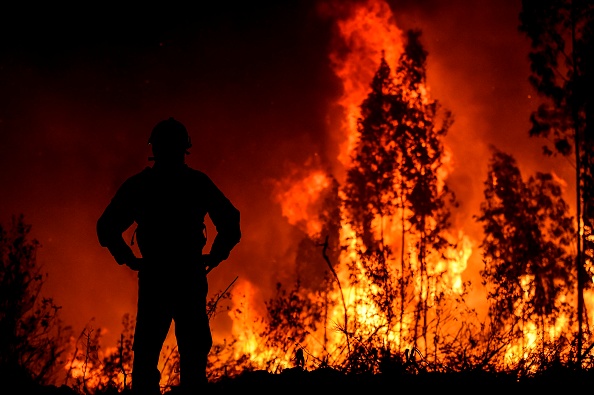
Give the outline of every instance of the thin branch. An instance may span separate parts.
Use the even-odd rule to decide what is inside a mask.
[[[216,309],[216,307],[221,298],[225,295],[238,278],[238,276],[236,276],[234,280],[230,283],[224,291],[218,295],[211,308],[207,313],[209,320]]]
[[[347,343],[348,351],[350,355],[350,344],[348,330],[348,319],[347,308],[343,292],[340,281],[337,274],[332,265],[327,254],[328,242],[329,237],[327,234],[324,243],[317,245],[323,247],[322,253],[323,257],[331,271],[338,285],[344,310],[344,315],[345,331],[344,331]]]

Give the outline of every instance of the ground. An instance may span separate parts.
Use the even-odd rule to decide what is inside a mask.
[[[467,393],[475,395],[481,391],[490,392],[507,392],[507,395],[516,394],[543,393],[577,391],[582,392],[584,388],[590,388],[594,382],[594,371],[575,371],[564,369],[545,372],[535,377],[517,380],[510,374],[496,374],[480,372],[432,373],[406,374],[346,375],[331,369],[320,369],[308,372],[294,367],[279,374],[272,374],[265,371],[256,371],[246,372],[234,378],[223,379],[209,384],[206,393],[221,395],[253,393],[260,395],[286,393],[307,395],[320,394],[352,394],[395,393],[409,392],[414,393],[446,393],[454,392],[458,395]],[[63,386],[37,386],[32,385],[18,385],[3,394],[8,395],[16,394],[39,395],[79,395],[73,389]],[[181,395],[178,391],[170,390],[163,395]],[[94,395],[117,395],[110,391]]]

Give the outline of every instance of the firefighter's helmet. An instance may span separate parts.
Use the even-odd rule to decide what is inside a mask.
[[[154,127],[150,136],[148,142],[153,148],[163,152],[175,152],[182,151],[188,154],[188,149],[192,146],[190,137],[185,126],[180,122],[172,117],[168,118],[168,119],[161,121]]]

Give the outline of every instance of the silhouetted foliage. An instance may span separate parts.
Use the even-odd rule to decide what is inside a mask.
[[[532,45],[530,54],[531,70],[530,82],[542,96],[543,102],[531,116],[532,126],[529,135],[543,137],[553,144],[543,148],[547,155],[559,154],[568,155],[575,151],[576,136],[578,144],[585,143],[586,122],[592,120],[585,115],[592,115],[592,87],[593,45],[592,38],[594,4],[587,0],[522,0],[519,30],[528,36]],[[580,146],[580,150],[584,155],[586,146]]]
[[[130,389],[133,356],[132,347],[135,321],[129,314],[125,314],[122,320],[122,324],[123,328],[115,351],[105,356],[102,361],[102,376],[106,379],[99,388],[106,388],[104,389],[114,388],[121,392],[125,389]]]
[[[81,332],[76,342],[74,351],[68,366],[68,374],[64,383],[74,388],[78,393],[89,394],[94,393],[96,389],[102,389],[106,388],[106,384],[113,378],[108,375],[103,375],[103,367],[101,363],[102,354],[100,341],[103,333],[101,329],[92,328],[89,323]]]
[[[447,133],[452,123],[451,113],[444,110],[439,124],[440,106],[438,101],[430,99],[425,92],[427,54],[420,41],[421,31],[408,31],[404,53],[400,58],[397,74],[401,82],[399,93],[408,106],[396,107],[404,110],[396,117],[400,119],[400,125],[396,133],[403,136],[400,141],[404,142],[402,149],[404,162],[401,173],[408,190],[405,195],[408,199],[411,214],[408,220],[412,231],[417,233],[416,250],[421,282],[415,326],[421,324],[421,333],[427,344],[428,316],[429,298],[422,296],[430,293],[431,282],[440,277],[440,273],[435,271],[435,266],[429,267],[428,255],[434,255],[438,260],[444,259],[443,250],[454,246],[445,235],[450,226],[450,209],[457,206],[453,192],[449,190],[446,180],[439,180],[439,172],[443,164],[444,149],[442,139]]]
[[[522,0],[519,29],[529,37],[532,46],[530,54],[531,70],[530,82],[541,96],[542,103],[531,116],[532,127],[529,135],[543,137],[553,145],[544,146],[544,154],[549,155],[560,154],[564,156],[574,155],[576,174],[576,216],[577,224],[575,228],[576,250],[576,268],[578,283],[578,360],[582,357],[581,352],[585,319],[584,290],[592,287],[592,282],[586,280],[594,274],[594,172],[594,85],[594,4],[588,0]]]
[[[0,226],[0,376],[5,383],[7,378],[13,381],[31,380],[37,383],[46,384],[54,382],[59,371],[63,366],[62,356],[67,351],[70,327],[64,326],[59,316],[59,306],[55,304],[52,298],[43,296],[42,288],[47,277],[38,264],[36,254],[41,244],[30,236],[31,226],[24,221],[24,215],[14,216],[9,227]]]
[[[573,257],[570,252],[573,233],[572,218],[568,215],[569,207],[563,199],[561,187],[550,174],[538,173],[524,182],[515,160],[512,156],[493,148],[493,155],[490,161],[484,192],[485,199],[481,204],[481,214],[476,219],[483,225],[485,237],[481,245],[485,266],[481,273],[490,303],[489,315],[500,329],[516,327],[521,338],[523,329],[529,322],[540,328],[540,335],[544,337],[547,326],[554,327],[558,320],[571,318],[571,304],[562,298],[571,293],[576,277],[572,275]]]
[[[304,342],[309,334],[315,332],[322,321],[324,307],[322,303],[323,299],[319,297],[313,297],[308,293],[303,292],[298,280],[291,289],[285,290],[281,284],[277,283],[275,296],[266,302],[267,314],[265,328],[261,336],[265,342],[264,346],[276,350],[281,361],[291,358]],[[271,361],[273,368],[277,362]]]
[[[394,129],[398,121],[394,119],[392,107],[400,103],[396,103],[395,86],[389,65],[382,56],[380,64],[371,84],[371,91],[361,105],[361,117],[358,122],[358,129],[359,137],[350,168],[347,173],[347,180],[344,187],[346,214],[353,229],[361,239],[362,246],[365,251],[373,252],[382,248],[383,224],[381,220],[395,211],[394,203],[398,201],[396,197],[395,182],[397,163],[402,154],[394,140]],[[380,223],[373,223],[376,218],[380,219]]]

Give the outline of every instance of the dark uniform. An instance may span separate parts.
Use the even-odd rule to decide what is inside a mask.
[[[100,244],[108,249],[119,264],[126,264],[139,271],[138,306],[134,336],[133,389],[136,394],[160,395],[158,362],[161,350],[172,321],[175,322],[175,332],[180,358],[180,383],[182,388],[195,389],[206,383],[206,369],[207,357],[213,343],[206,308],[208,288],[205,265],[214,266],[226,259],[241,237],[239,212],[205,173],[189,168],[185,163],[169,163],[156,160],[153,167],[148,167],[125,181],[112,199],[97,223],[97,232]],[[216,235],[208,255],[202,255],[206,240],[204,219],[207,213],[216,229]],[[121,235],[136,222],[136,238],[142,259],[136,257]]]

